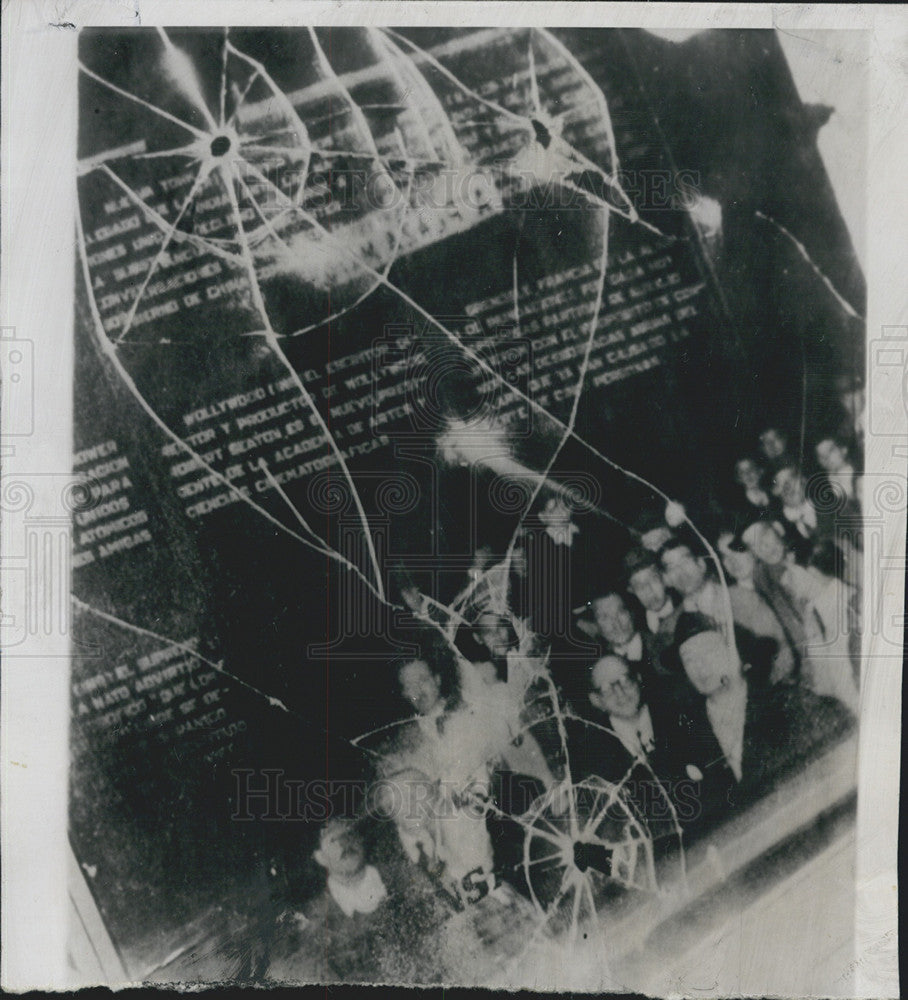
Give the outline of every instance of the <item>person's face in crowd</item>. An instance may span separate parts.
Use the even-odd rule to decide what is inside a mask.
[[[662,557],[663,575],[665,582],[684,596],[689,596],[697,592],[704,584],[706,577],[706,565],[702,557],[696,557],[685,545],[665,552]]]
[[[816,445],[816,454],[818,463],[826,472],[833,473],[841,471],[847,463],[848,450],[831,439],[824,439]]]
[[[602,637],[613,646],[622,646],[631,640],[635,633],[635,629],[633,619],[624,602],[618,594],[611,594],[597,599],[593,603],[593,612],[595,621]]]
[[[318,849],[312,854],[316,862],[326,869],[327,875],[342,879],[348,879],[356,875],[364,868],[365,862],[364,852],[360,839],[354,830],[348,824],[341,822],[330,822],[322,831]]]
[[[730,533],[724,533],[718,540],[717,547],[720,553],[724,569],[735,581],[751,580],[755,569],[755,562],[753,554],[749,551],[740,552],[730,547],[734,536]]]
[[[739,484],[746,490],[758,489],[761,484],[761,469],[752,459],[741,459],[736,464],[735,469],[736,479]]]
[[[510,647],[510,633],[505,621],[498,614],[484,614],[479,617],[476,627],[476,636],[480,643],[494,656],[505,657]]]
[[[784,561],[786,556],[786,548],[783,538],[773,525],[765,524],[758,525],[754,537],[752,551],[757,559],[766,564],[773,566],[778,565]]]
[[[806,499],[805,487],[803,478],[795,469],[786,467],[779,470],[774,477],[773,486],[773,494],[780,498],[787,507],[800,507]]]
[[[688,679],[698,692],[708,698],[741,677],[741,666],[726,643],[721,633],[714,631],[706,631],[691,637],[681,644],[679,651],[681,661]]]
[[[645,566],[633,574],[630,578],[628,584],[630,590],[647,611],[659,612],[665,605],[667,598],[666,588],[660,572],[655,567]]]
[[[856,388],[849,388],[842,391],[840,397],[841,404],[851,419],[854,420],[863,412],[866,404],[866,396],[864,387],[858,387]]]
[[[592,691],[589,696],[590,701],[593,706],[613,717],[628,719],[636,718],[641,706],[641,690],[639,681],[624,659],[614,656],[609,656],[601,659],[595,664],[591,674]]]
[[[427,663],[421,660],[414,660],[405,664],[400,671],[399,678],[402,693],[405,699],[409,701],[420,715],[427,715],[433,711],[441,700],[441,687],[440,680],[430,669]]]
[[[763,454],[771,461],[778,459],[785,453],[787,442],[786,438],[780,431],[775,428],[768,428],[759,435],[760,448]]]
[[[640,542],[643,548],[654,553],[659,551],[665,543],[673,537],[671,529],[667,526],[660,525],[643,533],[640,538]]]

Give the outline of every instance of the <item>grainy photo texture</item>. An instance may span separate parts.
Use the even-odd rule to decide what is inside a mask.
[[[729,969],[754,991],[848,995],[854,942],[854,841],[865,515],[882,501],[864,475],[866,284],[816,142],[835,109],[801,100],[776,31],[717,29],[674,40],[640,29],[552,28],[276,27],[83,29],[79,34],[72,564],[74,601],[69,835],[73,868],[71,961],[87,981],[204,984],[368,983],[497,986],[582,991],[734,991]],[[717,946],[729,926],[762,942],[752,955]]]

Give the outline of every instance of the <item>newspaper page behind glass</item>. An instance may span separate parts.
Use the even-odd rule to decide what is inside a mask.
[[[880,497],[866,457],[867,293],[861,257],[866,165],[857,154],[847,199],[838,198],[817,142],[836,109],[803,100],[780,32],[726,28],[675,35],[630,27],[460,27],[439,25],[80,27],[78,40],[71,553],[70,801],[70,974],[79,982],[459,985],[558,990],[853,995],[859,727],[866,554]],[[865,32],[827,41],[862,54]],[[851,87],[867,95],[866,64],[856,58]]]

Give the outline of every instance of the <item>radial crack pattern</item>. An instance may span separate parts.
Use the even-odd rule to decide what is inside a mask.
[[[105,358],[152,423],[239,503],[306,548],[349,572],[380,605],[398,609],[386,593],[386,568],[376,547],[367,510],[344,450],[283,342],[332,325],[356,312],[379,289],[439,334],[509,399],[518,399],[542,419],[546,432],[558,432],[510,537],[496,599],[516,627],[505,584],[521,530],[544,489],[553,487],[554,467],[572,440],[603,465],[669,501],[659,487],[614,461],[576,431],[579,414],[604,301],[612,213],[667,242],[674,241],[640,217],[619,182],[619,159],[608,103],[579,61],[550,32],[526,32],[525,66],[511,96],[524,110],[514,110],[478,93],[439,59],[400,33],[388,29],[369,29],[368,39],[380,62],[366,68],[381,79],[388,99],[359,102],[348,74],[337,70],[315,27],[308,30],[321,105],[284,94],[264,64],[241,51],[225,28],[211,108],[190,58],[163,29],[164,71],[184,100],[207,124],[207,132],[84,67],[83,72],[110,92],[195,136],[184,146],[149,149],[115,158],[121,174],[104,162],[86,162],[82,178],[103,178],[125,194],[161,236],[116,337],[108,335],[95,298],[81,211],[77,220],[84,279],[95,334]],[[423,221],[416,199],[426,177],[489,168],[472,162],[463,137],[465,128],[499,125],[519,149],[496,162],[508,183],[557,184],[573,193],[599,231],[593,301],[567,420],[510,381],[428,306],[391,269],[413,246],[408,227]],[[369,567],[359,566],[317,533],[265,457],[256,463],[269,489],[301,530],[291,527],[241,489],[168,424],[137,383],[119,348],[131,347],[140,310],[176,241],[239,272],[249,301],[247,327],[237,336],[256,337],[297,393],[349,489]],[[647,766],[636,759],[619,782],[594,790],[576,778],[568,723],[581,721],[566,709],[546,662],[529,666],[526,686],[511,697],[525,734],[543,724],[555,726],[559,774],[543,798],[521,815],[509,815],[493,801],[484,802],[485,814],[519,826],[528,850],[522,868],[535,904],[537,924],[531,939],[551,933],[568,909],[567,946],[578,948],[582,926],[595,924],[602,882],[621,880],[616,871],[597,871],[582,860],[589,845],[632,857],[655,837],[635,816],[625,791],[634,769]],[[355,225],[362,220],[332,221],[308,205],[313,161],[326,163],[331,183],[344,165],[366,163],[397,207],[373,206],[387,245],[367,253]],[[327,257],[355,290],[313,321],[279,329],[262,274],[289,261]],[[187,158],[199,165],[169,220],[121,171],[139,162],[146,171],[168,157]],[[466,677],[470,665],[454,643],[479,581],[492,588],[492,571],[484,573],[448,605],[415,589],[416,615],[443,639]],[[573,145],[561,133],[566,118],[588,105],[597,111],[608,151],[601,164]],[[589,98],[558,111],[546,106],[541,64],[562,65],[578,76]],[[413,726],[419,719],[403,719],[375,728],[349,741],[369,757],[377,775],[396,757],[381,741]],[[435,73],[490,118],[453,120],[427,78]],[[205,199],[227,201],[228,217],[201,235],[181,228]],[[519,333],[523,321],[518,232],[511,261],[509,300]],[[138,634],[180,647],[164,637],[75,600],[79,609]],[[240,685],[288,713],[286,704],[224,669],[220,662],[204,661]],[[560,877],[555,893],[537,897],[532,881],[553,869]],[[650,867],[637,880],[628,861],[628,888],[655,892],[655,877]],[[615,810],[623,839],[606,839],[597,834]],[[492,754],[463,775],[471,782],[484,780],[492,766]],[[607,197],[579,183],[583,174],[595,175]],[[331,113],[306,116],[301,109],[329,105]],[[396,114],[393,127],[379,128],[373,121]],[[531,857],[531,844],[542,842],[546,853]]]

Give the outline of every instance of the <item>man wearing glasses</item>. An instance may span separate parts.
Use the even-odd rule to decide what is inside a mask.
[[[624,658],[616,655],[606,655],[596,662],[591,671],[591,688],[588,701],[597,709],[608,717],[607,726],[613,730],[632,756],[647,756],[655,750],[656,742],[652,717],[648,705],[643,701],[641,684],[638,675]]]
[[[615,781],[628,768],[629,758],[644,764],[649,778],[640,771],[635,771],[635,791],[648,821],[665,819],[666,801],[672,802],[678,820],[689,832],[702,822],[701,784],[707,764],[692,740],[692,714],[682,688],[661,677],[658,688],[644,686],[637,671],[622,657],[609,653],[594,664],[590,674],[589,702],[597,711],[591,720],[613,732],[629,756],[625,757],[616,743],[609,745],[607,740],[588,737],[585,746],[578,745],[580,765],[584,770]],[[646,793],[646,783],[660,786],[660,794]]]

